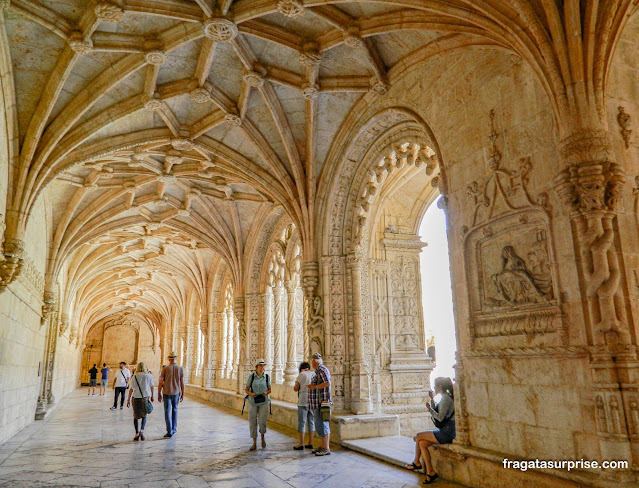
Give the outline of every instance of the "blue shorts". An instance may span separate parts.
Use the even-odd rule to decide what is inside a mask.
[[[450,420],[440,429],[433,431],[433,433],[439,444],[450,444],[456,436],[455,424],[455,420]]]
[[[318,437],[323,437],[330,434],[330,421],[323,421],[321,417],[321,411],[319,408],[312,410],[315,420],[315,426]]]
[[[106,387],[108,382],[108,379],[101,379],[100,382],[100,386],[102,387]]]
[[[308,432],[315,432],[315,421],[313,412],[309,411],[307,406],[298,406],[298,432],[305,433],[305,425],[308,421]]]

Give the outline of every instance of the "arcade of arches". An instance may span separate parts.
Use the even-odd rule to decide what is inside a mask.
[[[0,432],[0,443],[48,411],[86,379],[87,367],[98,362],[146,362],[155,374],[169,351],[178,351],[191,391],[207,389],[237,396],[255,359],[264,356],[275,384],[274,398],[294,403],[291,387],[299,361],[320,350],[332,372],[336,414],[356,419],[396,418],[400,433],[409,436],[431,424],[424,406],[432,364],[427,353],[419,270],[421,217],[436,199],[447,214],[457,347],[455,388],[457,439],[439,454],[442,474],[469,485],[498,486],[507,477],[537,486],[612,486],[639,482],[639,138],[633,125],[639,118],[639,2],[628,0],[381,0],[375,1],[223,0],[0,0]],[[509,472],[501,468],[501,458],[628,460],[628,469]]]

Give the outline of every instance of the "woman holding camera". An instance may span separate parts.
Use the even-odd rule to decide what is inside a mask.
[[[262,448],[266,447],[265,437],[270,399],[268,395],[271,393],[271,385],[269,377],[264,371],[266,362],[260,358],[255,365],[256,371],[249,376],[246,384],[245,391],[248,396],[249,406],[248,414],[250,431],[251,438],[253,439],[253,444],[250,450],[256,450],[257,436],[258,425],[261,436],[261,444]]]
[[[419,458],[423,458],[426,465],[426,480],[422,483],[429,484],[435,481],[439,477],[433,468],[430,455],[428,449],[431,445],[452,443],[456,434],[455,429],[454,406],[453,383],[451,378],[439,377],[435,379],[435,394],[441,394],[441,399],[435,406],[433,403],[433,392],[429,391],[430,402],[425,403],[438,430],[422,432],[416,435],[414,439],[416,443],[414,460],[411,464],[404,466],[409,470],[418,470],[422,469]]]

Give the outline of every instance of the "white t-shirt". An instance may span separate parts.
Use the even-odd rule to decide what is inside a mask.
[[[120,369],[118,368],[115,373],[115,387],[123,387],[127,386],[127,384],[126,380],[130,378],[131,376],[130,370],[128,368]]]
[[[130,379],[130,385],[133,390],[133,398],[142,398],[151,396],[151,388],[153,384],[153,379],[151,374],[147,373],[137,373]]]
[[[298,398],[298,406],[308,406],[308,390],[307,386],[312,382],[313,376],[316,374],[312,371],[303,371],[298,374],[297,380],[300,384],[300,388]]]

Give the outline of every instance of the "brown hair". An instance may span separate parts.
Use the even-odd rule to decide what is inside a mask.
[[[447,392],[454,400],[453,386],[453,382],[450,378],[446,377],[437,377],[434,382],[435,388],[440,387],[443,392]]]

